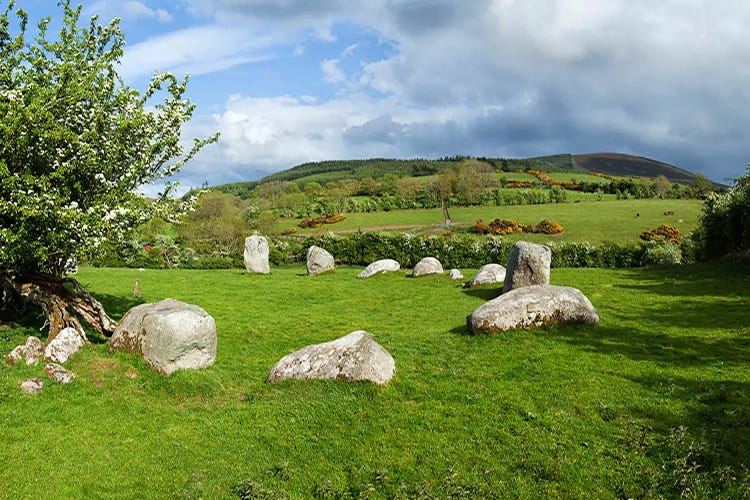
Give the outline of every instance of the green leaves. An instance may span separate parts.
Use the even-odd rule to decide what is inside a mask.
[[[151,203],[135,192],[138,187],[174,174],[203,147],[217,140],[218,136],[195,140],[188,148],[181,143],[182,125],[192,117],[195,106],[185,96],[188,78],[181,80],[168,73],[156,74],[143,94],[126,86],[116,72],[126,43],[117,19],[105,26],[99,25],[95,16],[85,27],[79,26],[81,6],[74,7],[66,0],[60,3],[64,23],[54,40],[48,38],[49,19],[40,20],[34,41],[26,41],[27,14],[17,11],[18,33],[12,31],[10,19],[14,2],[10,1],[0,20],[0,175],[1,267],[61,274],[60,256],[83,256],[94,253],[105,242],[121,242],[134,224],[141,223],[157,213],[166,218],[174,218],[181,205],[174,202]],[[166,199],[174,187],[168,183],[161,198]]]

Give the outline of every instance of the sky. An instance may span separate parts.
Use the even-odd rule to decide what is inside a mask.
[[[651,157],[724,182],[745,173],[750,156],[750,3],[745,0],[86,0],[83,4],[85,18],[97,13],[103,23],[119,16],[127,43],[119,71],[129,86],[142,90],[156,70],[191,75],[187,94],[198,106],[184,139],[222,133],[219,142],[206,148],[177,175],[183,189],[208,184],[250,180],[309,161],[378,157],[395,158],[436,158],[448,156],[524,157],[563,153],[618,152]],[[35,19],[61,16],[53,0],[16,0]]]

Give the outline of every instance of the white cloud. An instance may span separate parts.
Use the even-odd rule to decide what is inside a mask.
[[[320,66],[323,73],[325,81],[329,83],[338,83],[342,82],[346,80],[346,76],[342,70],[338,67],[339,59],[336,58],[332,59],[327,59],[323,60]]]
[[[173,20],[173,14],[162,8],[152,9],[142,2],[135,0],[130,0],[123,2],[109,2],[101,0],[93,3],[86,10],[87,14],[98,14],[105,19],[110,18],[119,17],[127,21],[136,21],[142,19],[153,19],[163,23],[167,23]]]
[[[623,149],[702,171],[717,180],[741,172],[747,156],[745,142],[750,107],[739,104],[750,101],[750,51],[746,28],[750,23],[750,9],[744,0],[661,0],[519,0],[431,1],[374,0],[364,3],[329,0],[252,1],[212,0],[204,14],[227,24],[272,21],[290,42],[292,33],[308,32],[321,39],[334,40],[330,27],[340,23],[363,27],[386,41],[392,49],[364,61],[366,52],[354,44],[319,64],[326,82],[337,85],[340,92],[334,101],[311,104],[296,100],[264,101],[268,114],[292,114],[301,120],[299,125],[281,124],[268,117],[264,126],[231,121],[232,113],[261,106],[261,102],[235,98],[220,117],[228,132],[220,151],[244,151],[224,158],[236,166],[259,151],[262,162],[280,169],[315,158],[350,157],[367,153],[401,156],[439,150],[442,142],[461,149],[461,143],[449,140],[452,133],[464,141],[463,153],[473,149],[484,155],[499,151],[512,154]],[[213,43],[216,59],[228,61],[265,52],[256,48],[231,52]],[[347,75],[340,66],[345,57],[360,57],[361,72]],[[353,121],[344,111],[351,109],[361,119]],[[368,93],[379,98],[365,98],[355,92]],[[244,140],[251,150],[239,145]]]
[[[203,74],[230,68],[241,64],[268,59],[280,42],[270,37],[260,37],[240,28],[231,28],[213,25],[180,30],[150,39],[127,48],[122,63],[121,74],[127,79],[151,74],[155,71],[171,71],[178,74],[189,73],[195,75]]]

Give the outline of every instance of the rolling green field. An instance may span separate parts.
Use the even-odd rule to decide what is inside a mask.
[[[602,318],[598,326],[572,326],[480,336],[466,335],[465,315],[498,293],[495,286],[466,291],[443,275],[413,279],[405,271],[356,281],[357,268],[342,268],[311,279],[297,266],[273,269],[271,275],[249,275],[239,271],[146,271],[82,268],[79,277],[117,318],[136,303],[131,292],[137,277],[147,303],[171,296],[203,307],[217,319],[218,355],[214,367],[160,377],[135,355],[109,355],[100,340],[72,357],[67,366],[78,375],[74,384],[59,387],[49,382],[40,394],[24,395],[17,385],[21,379],[41,375],[42,367],[12,367],[0,362],[0,498],[151,497],[222,498],[244,493],[246,498],[579,497],[606,498],[660,497],[739,498],[747,495],[750,448],[750,267],[693,266],[663,270],[553,269],[551,282],[579,287],[592,301]],[[397,375],[385,389],[366,383],[293,381],[269,385],[263,382],[273,364],[285,354],[309,344],[331,340],[357,329],[366,329],[395,357]],[[0,351],[5,353],[37,331],[33,325],[0,328]]]
[[[496,218],[511,219],[524,224],[537,224],[543,219],[549,219],[562,225],[566,232],[553,238],[565,241],[576,241],[630,243],[638,242],[640,233],[664,223],[677,227],[685,235],[695,227],[701,210],[702,202],[698,200],[678,200],[637,199],[633,200],[609,200],[537,205],[461,207],[449,208],[453,223],[460,225],[473,224],[481,217],[486,223]],[[417,210],[395,210],[387,212],[357,213],[345,214],[346,219],[338,223],[315,229],[298,229],[299,234],[313,234],[333,231],[384,228],[404,229],[439,225],[444,222],[441,209]],[[509,238],[522,238],[540,242],[550,241],[551,235],[510,235]],[[280,226],[284,228],[295,227],[299,220],[288,219],[281,221]],[[674,215],[663,215],[667,211],[672,211]]]

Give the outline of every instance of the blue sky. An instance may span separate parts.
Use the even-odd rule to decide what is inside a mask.
[[[85,17],[98,13],[103,22],[119,16],[128,43],[120,71],[129,85],[142,90],[153,71],[192,75],[188,95],[199,106],[185,139],[221,131],[220,142],[207,148],[178,175],[184,189],[201,184],[248,180],[307,161],[366,157],[433,158],[448,155],[523,157],[548,154],[611,151],[640,155],[671,163],[720,181],[743,174],[750,155],[747,138],[750,122],[750,6],[745,0],[349,0],[134,0],[126,1],[83,1]],[[35,19],[48,15],[60,18],[53,0],[16,0]]]

